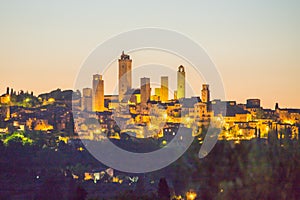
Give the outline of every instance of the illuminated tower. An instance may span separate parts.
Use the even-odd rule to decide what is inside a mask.
[[[152,97],[154,98],[152,100],[156,101],[160,101],[160,89],[162,88],[154,88],[154,95]]]
[[[160,97],[160,89],[162,88],[155,88],[155,95],[159,97]]]
[[[210,101],[210,96],[209,85],[207,84],[203,84],[202,87],[202,92],[201,90],[202,94],[202,102],[207,103],[211,102]]]
[[[168,101],[168,77],[166,76],[162,76],[161,79],[161,84],[160,95],[160,99],[163,103],[164,102]]]
[[[183,66],[181,64],[178,68],[177,77],[177,99],[185,98],[185,71]]]
[[[132,66],[132,60],[131,60],[129,55],[124,54],[124,51],[123,51],[120,59],[119,60],[119,98],[119,102],[121,102],[124,98],[125,93],[132,88],[132,74],[131,70]]]
[[[85,111],[91,112],[92,110],[92,95],[93,91],[92,88],[83,88],[83,92],[81,93],[83,93],[81,103],[82,110]]]
[[[146,104],[150,99],[151,94],[150,83],[150,78],[144,78],[146,77],[142,78],[141,79],[141,102],[142,104]]]
[[[104,110],[104,81],[102,79],[102,75],[96,74],[94,75],[93,76],[93,110],[95,112],[103,112]]]

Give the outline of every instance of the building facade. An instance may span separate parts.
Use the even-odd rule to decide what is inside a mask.
[[[163,102],[167,102],[168,100],[168,92],[169,94],[168,87],[168,77],[166,76],[162,76],[161,79],[161,83],[160,96],[160,100]]]
[[[92,95],[93,91],[92,88],[83,88],[81,103],[81,107],[83,111],[91,112],[93,110],[92,107],[93,109],[92,102]]]
[[[141,78],[141,88],[140,92],[141,96],[141,103],[145,105],[150,99],[151,94],[150,83],[150,78],[149,78],[143,77],[145,78]]]
[[[102,79],[102,75],[96,74],[94,75],[93,76],[93,111],[96,112],[103,112],[104,110],[104,80]]]

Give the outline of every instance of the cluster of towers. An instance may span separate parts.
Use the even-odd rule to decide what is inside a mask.
[[[131,60],[129,55],[125,55],[123,51],[121,57],[119,60],[119,102],[121,102],[125,99],[125,103],[127,99],[125,98],[129,91],[132,91],[132,60]],[[185,98],[185,71],[183,66],[182,65],[178,67],[177,78],[177,91],[175,91],[175,95],[174,95],[177,99]],[[167,102],[169,99],[169,81],[167,76],[162,76],[161,79],[161,87],[159,88],[155,88],[155,94],[158,98],[155,100],[159,100],[163,102]],[[151,97],[150,78],[144,77],[140,80],[141,85],[140,90],[141,99],[141,103],[145,103],[150,100]]]
[[[83,88],[82,108],[87,111],[102,112],[105,110],[104,103],[104,82],[101,75],[95,74],[93,77],[92,88]],[[134,89],[132,89],[132,59],[130,59],[130,56],[122,52],[120,59],[118,59],[119,66],[118,71],[118,102],[127,102],[130,98],[131,94]],[[140,104],[146,104],[150,99],[163,102],[167,102],[169,99],[169,81],[167,76],[161,76],[161,88],[155,88],[155,95],[151,96],[150,78],[144,77],[140,79]],[[186,76],[184,66],[180,65],[177,72],[177,91],[174,92],[174,99],[180,99],[185,98],[186,92],[185,80]],[[208,85],[203,85],[202,94],[202,98],[203,102],[209,102],[209,90]],[[154,97],[154,99],[151,98]]]

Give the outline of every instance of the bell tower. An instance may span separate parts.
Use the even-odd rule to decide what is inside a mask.
[[[202,102],[205,103],[209,103],[210,101],[210,96],[209,85],[207,84],[203,84],[202,87],[202,92],[201,90],[202,94]]]
[[[177,99],[185,98],[185,70],[183,66],[181,64],[178,68],[177,75]]]
[[[125,93],[132,88],[132,71],[131,73],[132,65],[132,60],[131,60],[129,55],[124,54],[124,51],[123,51],[121,56],[119,60],[118,59],[119,65],[119,75],[118,79],[119,83],[119,102],[121,102],[124,98]]]

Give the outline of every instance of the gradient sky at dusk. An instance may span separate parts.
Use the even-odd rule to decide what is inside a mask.
[[[218,68],[223,78],[227,99],[243,102],[248,98],[261,98],[263,106],[273,108],[275,102],[279,102],[282,107],[300,107],[300,86],[299,82],[300,74],[300,11],[300,1],[279,1],[275,0],[261,1],[257,0],[249,1],[218,1],[214,0],[200,1],[139,1],[135,0],[129,1],[40,1],[36,0],[18,1],[0,1],[0,25],[1,29],[0,46],[0,92],[4,93],[8,85],[17,90],[31,90],[37,93],[46,92],[58,88],[68,89],[72,88],[77,74],[83,61],[95,47],[114,35],[133,29],[145,27],[156,27],[174,30],[186,35],[205,48],[207,52]],[[106,79],[106,84],[111,84]]]

